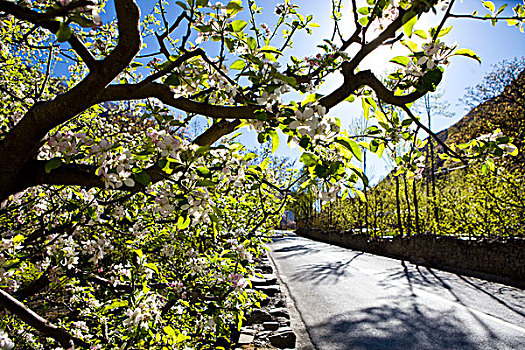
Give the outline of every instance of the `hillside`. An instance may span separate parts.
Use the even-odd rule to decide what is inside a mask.
[[[524,149],[525,143],[525,71],[522,71],[514,81],[504,89],[502,93],[495,97],[490,99],[474,108],[456,123],[448,128],[437,133],[438,138],[447,144],[458,144],[468,141],[499,128],[505,136],[513,137],[513,142],[518,148],[519,152],[518,156],[512,159],[512,164],[523,164],[525,161]],[[435,162],[435,166],[436,170],[442,168],[445,162],[437,156]],[[435,146],[436,154],[443,153],[443,147],[434,142]]]

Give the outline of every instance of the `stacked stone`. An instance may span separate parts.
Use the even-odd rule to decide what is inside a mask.
[[[261,259],[256,270],[263,277],[255,277],[251,279],[252,287],[256,290],[263,292],[269,297],[261,301],[261,308],[254,310],[247,318],[241,330],[237,349],[250,350],[277,349],[295,349],[296,335],[290,327],[290,316],[286,304],[285,296],[282,293],[275,274],[267,256]]]

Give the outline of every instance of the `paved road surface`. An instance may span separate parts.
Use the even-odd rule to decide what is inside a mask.
[[[401,350],[452,349],[525,349],[525,291],[499,284],[419,266],[410,263],[333,246],[289,234],[286,238],[276,239],[270,246],[272,256],[282,280],[286,284],[315,347],[320,350],[341,349],[397,349]]]

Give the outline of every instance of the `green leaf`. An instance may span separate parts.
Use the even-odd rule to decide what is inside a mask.
[[[413,52],[417,51],[418,47],[417,44],[410,40],[403,40],[401,43],[408,48]]]
[[[358,20],[358,21],[363,27],[367,26],[368,22],[369,22],[369,18],[367,17],[363,17]]]
[[[324,96],[316,93],[308,95],[301,103],[301,106],[303,106],[309,103],[311,103],[315,102],[322,97]]]
[[[318,163],[318,159],[317,156],[311,153],[306,152],[301,155],[300,160],[302,162],[307,166],[309,167],[317,164]]]
[[[217,185],[216,183],[208,179],[201,179],[196,182],[196,186],[201,187],[213,187]]]
[[[13,237],[13,243],[16,244],[17,244],[24,241],[25,240],[25,236],[21,235],[17,235]]]
[[[357,142],[347,137],[341,136],[340,136],[335,139],[335,143],[336,142],[348,149],[359,161],[362,161],[362,153],[361,148]]]
[[[257,43],[256,39],[252,37],[248,37],[247,40],[247,44],[250,50],[252,50],[256,49],[257,45]]]
[[[364,97],[362,97],[362,106],[365,119],[367,120],[369,119],[370,109],[370,105]]]
[[[260,167],[263,171],[264,170],[268,167],[270,160],[269,162],[269,158],[266,158],[261,162]]]
[[[261,52],[265,52],[274,53],[280,55],[282,55],[282,52],[278,49],[275,47],[268,45],[266,45],[261,48]]]
[[[438,35],[438,39],[440,37],[442,37],[446,35],[450,32],[453,27],[451,26],[441,29]]]
[[[246,21],[242,20],[236,20],[231,23],[233,31],[235,32],[239,32],[243,30],[247,25],[248,24]]]
[[[417,21],[417,17],[415,12],[414,11],[410,11],[406,13],[405,13],[402,19],[403,27],[403,29],[405,33],[408,37],[411,37],[413,32],[413,28]]]
[[[170,326],[167,326],[163,328],[164,332],[169,336],[174,337],[176,334],[175,330]]]
[[[229,2],[227,6],[227,14],[231,16],[239,12],[243,9],[241,0],[233,0]]]
[[[177,86],[181,84],[180,77],[179,79],[179,74],[171,74],[165,79],[164,83],[167,85],[173,86]]]
[[[475,52],[469,49],[460,49],[456,51],[455,51],[454,55],[459,55],[468,57],[472,58],[476,60],[481,64],[481,60],[479,56],[477,56]]]
[[[230,70],[241,70],[245,68],[246,66],[246,62],[244,60],[240,59],[232,63],[231,67],[230,65]]]
[[[135,174],[135,177],[136,181],[145,186],[148,186],[152,181],[152,180],[149,174],[145,171],[141,171],[140,173]]]
[[[138,257],[141,258],[143,257],[143,253],[141,249],[135,249],[137,250],[133,250],[132,252],[137,254]]]
[[[247,162],[252,160],[256,158],[257,158],[257,154],[256,154],[252,152],[248,153],[243,157],[243,160]]]
[[[406,67],[408,64],[410,60],[408,57],[404,56],[397,56],[390,60],[390,62],[392,62]]]
[[[272,147],[272,155],[276,151],[278,147],[280,142],[278,134],[275,130],[271,130],[269,133],[270,137],[271,137]]]
[[[157,266],[153,263],[148,263],[144,265],[144,266],[149,268],[154,271],[160,276],[159,270]]]
[[[211,177],[211,171],[207,168],[203,166],[204,167],[200,167],[196,168],[196,172],[197,172],[199,176],[209,178]]]
[[[344,100],[345,101],[349,102],[351,103],[355,101],[355,96],[353,95],[351,95]]]
[[[185,4],[181,1],[176,1],[176,5],[177,4],[185,10],[187,11],[189,10],[186,4]]]
[[[424,91],[434,91],[438,88],[437,87],[441,81],[443,76],[443,73],[441,69],[434,69],[425,73],[422,79],[422,86],[421,86]]]
[[[189,217],[180,216],[178,219],[177,223],[177,227],[179,230],[183,230],[190,226],[191,220],[192,219],[188,216]]]
[[[494,171],[495,171],[495,165],[493,160],[489,158],[489,159],[486,160],[486,163],[489,169],[489,170]]]
[[[364,194],[361,190],[355,190],[356,195],[357,194],[361,201],[366,202],[366,198]]]
[[[427,35],[426,35],[425,31],[421,30],[416,30],[412,33],[418,36],[423,39],[427,39]]]
[[[509,5],[507,4],[503,4],[497,11],[495,14],[496,16],[498,15],[505,10],[505,8]]]
[[[111,304],[104,306],[104,307],[101,312],[103,314],[107,313],[109,311],[117,308],[126,306],[128,305],[128,301],[124,300],[115,300],[117,301],[113,301]]]
[[[491,1],[482,1],[484,7],[488,9],[490,12],[494,13],[495,9],[495,6],[493,2]]]
[[[297,85],[296,79],[294,77],[290,77],[282,74],[276,70],[272,70],[271,73],[271,75],[280,80],[284,82],[293,87],[296,87]]]
[[[48,161],[45,165],[45,171],[48,175],[52,170],[56,169],[62,165],[62,161],[61,158],[55,157]]]
[[[189,339],[190,339],[192,338],[181,333],[180,332],[177,336],[176,341],[176,343],[181,343]]]
[[[267,119],[267,115],[265,111],[263,110],[258,110],[254,112],[254,115],[256,119],[262,121],[266,121]]]
[[[58,43],[59,42],[64,42],[68,41],[73,33],[66,23],[61,22],[58,30],[56,33]]]
[[[358,13],[364,15],[368,15],[370,12],[370,8],[368,7],[362,7],[357,10]]]

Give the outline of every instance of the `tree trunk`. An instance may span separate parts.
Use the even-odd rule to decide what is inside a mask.
[[[400,189],[399,180],[398,176],[394,176],[395,180],[396,190],[396,207],[397,215],[398,227],[399,235],[402,236],[403,234],[403,229],[401,212],[400,197]]]
[[[411,221],[410,202],[409,197],[408,186],[406,177],[406,173],[403,174],[404,186],[405,197],[406,201],[407,213],[406,219],[407,217],[407,234],[410,235],[411,235],[411,225],[412,225]]]
[[[417,188],[416,179],[414,179],[413,182],[413,199],[414,203],[415,219],[416,234],[420,234],[419,215],[418,201],[417,194]]]

